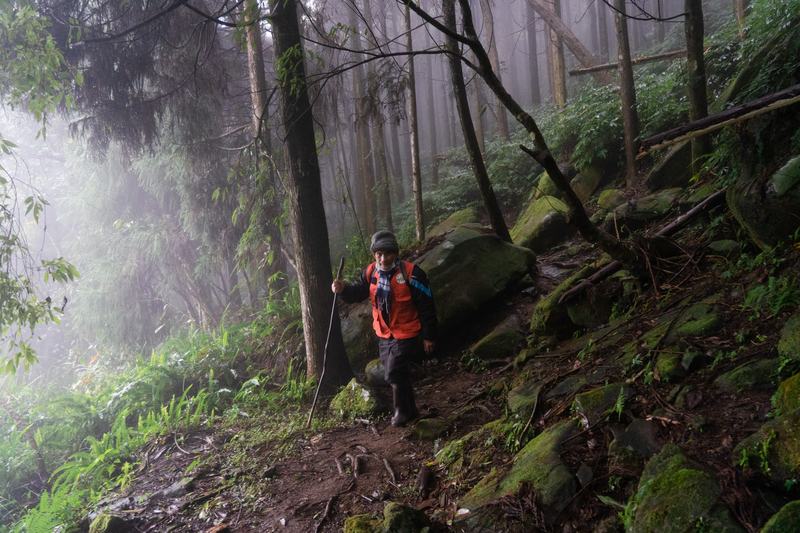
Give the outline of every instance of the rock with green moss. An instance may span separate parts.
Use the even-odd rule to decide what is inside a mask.
[[[652,169],[648,175],[645,182],[648,191],[654,191],[658,190],[678,187],[683,188],[688,185],[692,176],[691,161],[691,143],[687,140],[670,148],[663,157]]]
[[[663,218],[671,214],[676,214],[684,210],[689,206],[681,198],[684,188],[670,188],[633,201],[626,202],[607,215],[604,225],[609,232],[616,232],[617,228],[621,233],[628,234],[644,227],[649,223]]]
[[[778,380],[777,376],[781,363],[779,358],[774,359],[758,360],[746,363],[720,376],[714,381],[715,385],[725,392],[735,392],[754,389],[759,390],[764,390],[776,387]]]
[[[352,368],[357,372],[365,367],[378,354],[378,341],[373,329],[373,321],[371,304],[367,301],[349,310],[348,316],[341,320],[341,327],[347,356]]]
[[[431,524],[426,514],[414,508],[397,503],[389,503],[384,509],[384,516],[381,533],[426,533],[430,530]]]
[[[733,451],[734,464],[744,467],[750,467],[759,471],[777,483],[782,485],[787,481],[798,478],[798,465],[800,465],[800,409],[796,409],[765,424],[754,434],[740,442]]]
[[[387,406],[373,390],[365,384],[361,384],[354,377],[346,387],[332,399],[329,408],[329,412],[345,419],[362,418],[368,418],[381,415],[387,411]]]
[[[449,442],[436,456],[436,461],[452,473],[479,465],[489,460],[495,453],[492,443],[505,441],[506,436],[512,429],[512,423],[504,419],[498,419],[487,424],[477,430],[471,432],[461,438]]]
[[[448,231],[465,224],[479,223],[479,216],[477,208],[473,207],[470,207],[465,209],[455,212],[428,232],[427,233],[428,238],[436,237],[443,234]]]
[[[561,340],[571,337],[576,330],[580,327],[571,320],[569,310],[571,306],[584,305],[585,300],[580,303],[572,301],[565,305],[558,301],[564,293],[601,268],[605,263],[597,262],[583,268],[563,282],[547,296],[540,301],[534,310],[531,320],[531,331],[538,335],[552,335]]]
[[[787,413],[800,408],[800,374],[797,374],[781,382],[775,395],[775,407],[779,413]]]
[[[741,250],[739,242],[727,239],[729,240],[721,240],[712,242],[708,246],[709,251],[713,254],[727,259],[732,260],[739,256]]]
[[[537,185],[537,190],[534,199],[538,199],[547,196],[553,197],[558,199],[562,199],[562,194],[547,172],[541,173],[541,175]]]
[[[522,334],[519,330],[518,320],[515,314],[511,316],[495,328],[492,332],[472,346],[469,350],[474,356],[482,360],[503,359],[513,357],[516,353],[517,346],[523,338]]]
[[[603,382],[606,378],[606,370],[602,367],[598,367],[587,375],[579,374],[570,376],[558,383],[545,395],[545,399],[549,400],[570,395],[578,391],[584,386],[588,384],[595,384]]]
[[[577,420],[569,419],[550,427],[527,444],[521,451],[517,453],[509,470],[495,468],[464,496],[460,502],[460,506],[473,510],[505,495],[518,493],[523,483],[529,482],[540,494],[542,507],[546,519],[552,522],[571,500],[579,488],[577,479],[561,459],[562,443],[576,433],[579,426]]]
[[[670,351],[665,351],[658,354],[656,361],[656,368],[659,377],[662,381],[671,382],[683,377],[685,375],[685,371],[682,365],[683,354]]]
[[[791,316],[787,321],[782,329],[777,348],[780,356],[796,360],[800,360],[800,314]]]
[[[373,359],[366,365],[365,372],[366,380],[367,384],[373,387],[388,387],[389,385],[385,379],[385,368],[380,359]]]
[[[432,442],[440,438],[448,436],[452,431],[456,421],[454,416],[448,419],[436,418],[425,418],[416,422],[410,431],[410,435],[417,440]]]
[[[640,419],[634,419],[624,431],[615,433],[615,437],[609,446],[608,453],[612,469],[619,468],[632,472],[641,471],[645,461],[660,451],[661,447],[657,438],[657,429],[651,421]]]
[[[593,390],[588,392],[576,395],[574,403],[575,408],[588,420],[590,425],[618,410],[615,415],[620,416],[621,410],[624,406],[624,402],[631,398],[634,393],[633,389],[627,385],[622,383],[614,383]]]
[[[789,503],[783,506],[764,526],[761,530],[761,533],[795,533],[800,531],[800,500]]]
[[[579,172],[570,182],[570,186],[576,194],[581,202],[584,203],[590,198],[602,181],[603,176],[599,169],[592,167],[586,167]]]
[[[533,201],[518,219],[510,234],[514,243],[532,250],[537,253],[543,252],[563,242],[575,233],[574,228],[566,222],[567,206],[560,200],[551,196],[545,196]]]
[[[436,305],[440,335],[453,330],[479,310],[484,304],[520,280],[535,268],[536,256],[529,249],[506,243],[493,235],[483,234],[460,226],[449,233],[444,241],[421,258],[419,264],[428,274]]]
[[[349,517],[345,519],[343,533],[380,533],[381,529],[382,521],[373,515],[369,514],[362,514]]]
[[[598,207],[607,211],[612,210],[626,202],[626,199],[624,191],[620,189],[609,189],[601,192],[598,199]]]
[[[534,407],[537,403],[537,399],[543,385],[541,381],[528,381],[516,387],[509,392],[507,398],[508,407],[511,411],[519,416],[523,420],[529,420]]]
[[[628,507],[633,513],[626,530],[629,533],[688,533],[695,530],[698,524],[704,525],[704,530],[722,533],[744,533],[743,529],[737,522],[721,499],[721,490],[715,475],[693,461],[685,457],[677,446],[668,444],[648,462],[639,481],[639,487]]]
[[[127,533],[129,530],[125,520],[119,516],[111,514],[103,513],[96,517],[92,522],[89,529],[89,533]]]
[[[800,220],[795,216],[800,210],[800,157],[794,157],[766,181],[760,178],[761,170],[747,166],[741,173],[740,177],[734,185],[729,187],[726,194],[727,203],[739,224],[746,230],[752,241],[762,248],[773,247],[792,238],[800,226]],[[757,154],[747,151],[741,156],[747,158],[758,158]]]

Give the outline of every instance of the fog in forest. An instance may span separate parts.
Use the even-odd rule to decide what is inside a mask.
[[[268,301],[293,291],[293,249],[287,219],[286,160],[283,143],[288,125],[281,123],[275,58],[268,6],[261,4],[262,22],[243,27],[248,15],[241,8],[208,2],[208,17],[183,8],[165,15],[147,31],[136,27],[142,16],[120,7],[83,12],[83,21],[95,40],[66,46],[64,55],[83,75],[83,85],[76,88],[75,107],[47,115],[46,131],[22,109],[6,106],[0,118],[2,136],[19,145],[12,156],[3,157],[3,166],[13,179],[17,214],[32,257],[62,257],[77,268],[81,279],[66,285],[43,284],[41,273],[34,275],[40,295],[63,307],[62,324],[36,327],[34,345],[41,363],[30,376],[45,374],[57,379],[99,359],[118,366],[138,353],[145,355],[171,334],[188,328],[211,329],[223,321],[254,316]],[[468,198],[451,199],[480,203],[469,167],[441,32],[410,13],[412,56],[407,53],[403,5],[385,0],[367,2],[313,2],[301,7],[301,22],[325,205],[332,256],[363,253],[363,240],[389,222],[405,244],[415,239],[408,81],[409,58],[413,56],[423,200],[438,190],[443,195],[449,179],[471,182]],[[556,107],[559,44],[567,73],[584,67],[534,10],[535,0],[484,0],[471,3],[477,33],[492,57],[499,61],[498,74],[510,95],[536,118]],[[632,57],[684,50],[682,0],[643,0],[626,4]],[[540,4],[557,11],[567,30],[590,51],[598,65],[617,61],[613,9],[604,2],[579,0]],[[472,116],[484,151],[496,157],[499,143],[524,140],[524,133],[473,70],[464,69]],[[733,2],[705,2],[706,33],[733,16]],[[53,18],[53,35],[64,43],[69,8],[44,1],[42,10]],[[37,225],[19,201],[32,193],[49,202]],[[591,75],[565,75],[567,103],[580,87],[598,83]],[[446,199],[424,213],[427,227],[449,215]],[[498,194],[515,213],[525,199],[501,186]],[[420,7],[441,20],[441,5],[426,2]],[[534,164],[518,178],[529,182],[542,171]],[[261,27],[257,40],[247,28]],[[113,29],[99,30],[108,18]],[[262,54],[252,53],[260,40]],[[259,87],[257,70],[265,75]]]

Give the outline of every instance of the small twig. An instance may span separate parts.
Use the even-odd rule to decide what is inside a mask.
[[[337,469],[339,473],[339,475],[344,476],[345,474],[343,466],[339,458],[334,456],[334,460],[336,464]]]
[[[320,529],[322,525],[327,519],[330,513],[331,508],[333,503],[338,496],[334,495],[328,501],[322,516],[319,522],[315,528],[315,533],[319,533]]]
[[[177,442],[176,433],[173,433],[173,437],[175,446],[183,453],[187,455],[191,455],[193,453],[201,453],[199,452],[189,452],[183,449]]]
[[[350,462],[353,468],[354,479],[358,477],[358,468],[357,457],[355,458],[350,454],[345,454],[345,456]]]
[[[388,472],[389,472],[392,484],[396,485],[396,479],[395,474],[389,463],[387,459],[383,458],[382,461],[384,465]]]

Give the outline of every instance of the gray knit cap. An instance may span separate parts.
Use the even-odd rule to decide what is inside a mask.
[[[378,251],[393,252],[399,252],[399,248],[395,234],[387,230],[381,230],[372,235],[370,251],[374,253]]]

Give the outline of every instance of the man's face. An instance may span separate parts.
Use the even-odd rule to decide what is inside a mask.
[[[388,270],[392,268],[398,257],[398,253],[393,251],[377,251],[373,253],[373,254],[379,268],[383,270]]]

